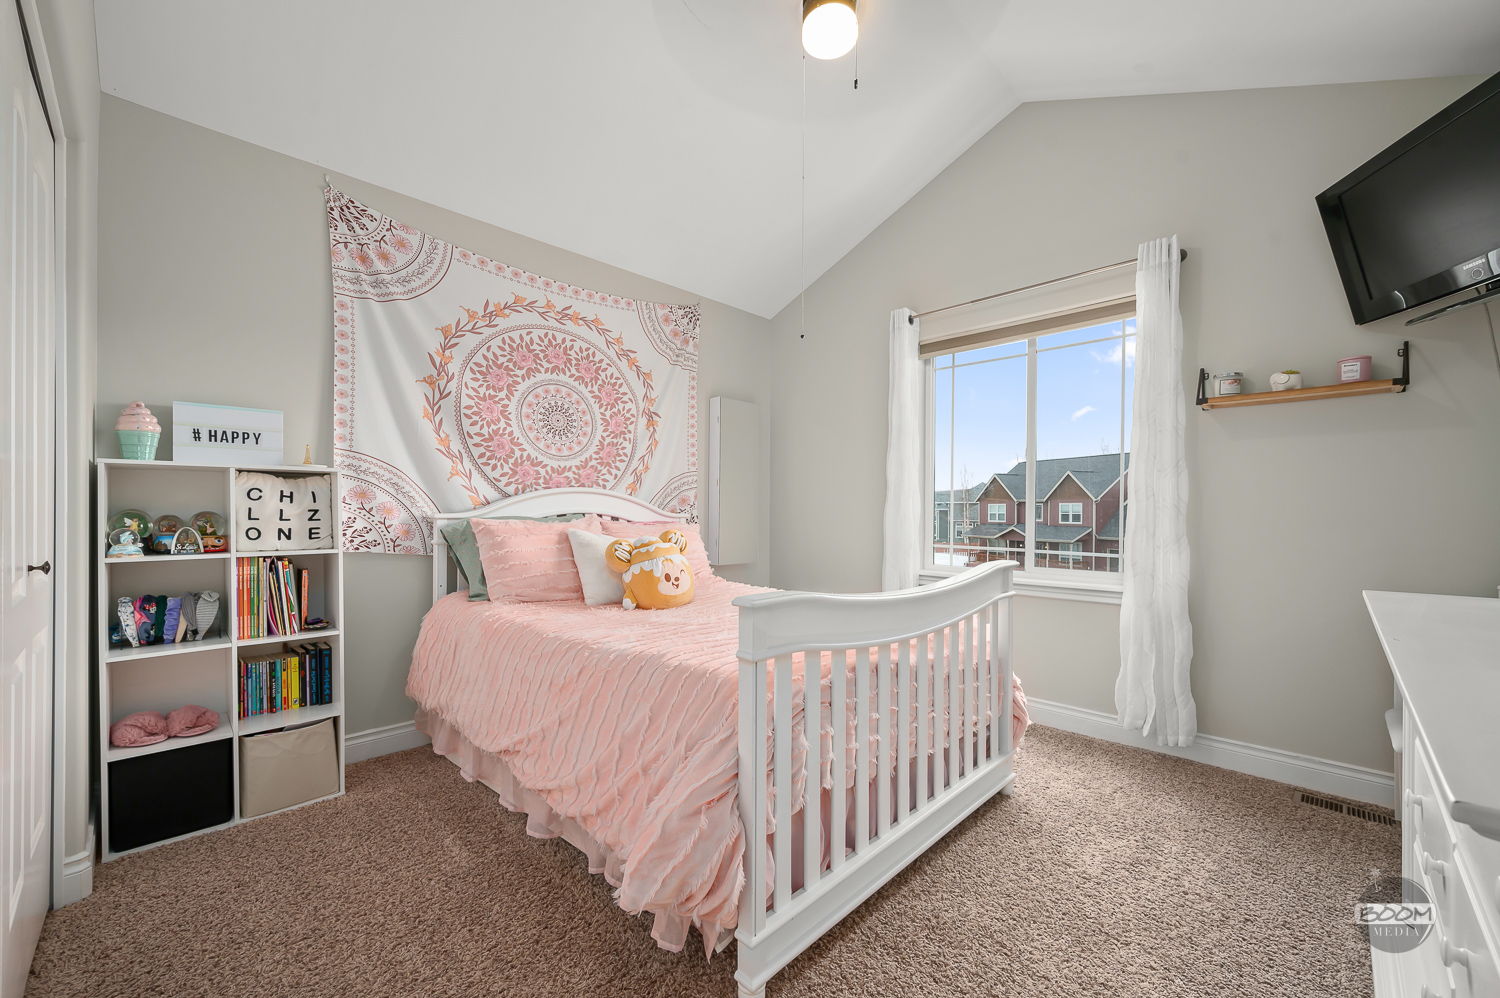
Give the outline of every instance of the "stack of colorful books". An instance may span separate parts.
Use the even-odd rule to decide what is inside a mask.
[[[256,557],[237,559],[237,634],[242,639],[295,634],[305,629],[311,573],[306,569],[297,569],[289,559]]]
[[[332,650],[328,642],[311,642],[293,645],[283,652],[244,658],[239,661],[239,714],[241,718],[333,703]]]

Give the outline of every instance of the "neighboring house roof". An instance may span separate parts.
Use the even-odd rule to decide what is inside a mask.
[[[1092,498],[1099,498],[1121,476],[1121,457],[1118,453],[1038,460],[1036,466],[1038,478],[1036,493],[1045,498],[1070,474]],[[1006,475],[1016,477],[1024,483],[1026,468],[1025,462],[1018,462]],[[1124,456],[1124,466],[1128,470],[1130,456],[1127,452]]]
[[[1099,499],[1120,477],[1121,461],[1118,453],[1040,460],[1036,462],[1038,478],[1037,495],[1045,500],[1064,479],[1070,476],[1094,499]],[[995,474],[980,484],[964,489],[934,491],[934,505],[977,502],[992,482],[998,481],[1016,502],[1023,501],[1026,494],[1026,465],[1024,461],[1014,465],[1009,471]],[[1128,471],[1130,456],[1127,452],[1124,456],[1124,466]]]
[[[997,480],[1016,501],[1024,501],[1026,491],[1025,486],[1024,463],[1021,474],[995,474],[992,480]]]
[[[956,502],[963,503],[971,503],[976,502],[988,483],[986,482],[966,489],[948,490],[938,490],[934,492],[934,501],[939,504]]]
[[[1051,525],[1038,525],[1034,527],[1036,539],[1042,542],[1072,542],[1079,541],[1089,533],[1088,527]],[[998,538],[1010,532],[1025,536],[1025,529],[1023,524],[989,524],[977,527],[969,531],[968,536],[972,538]]]

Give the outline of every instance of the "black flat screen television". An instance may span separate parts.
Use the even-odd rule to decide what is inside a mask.
[[[1318,196],[1317,201],[1355,322],[1364,324],[1470,288],[1496,283],[1500,266],[1500,77],[1497,73]]]

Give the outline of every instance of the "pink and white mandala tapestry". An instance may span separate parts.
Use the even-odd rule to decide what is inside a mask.
[[[637,495],[665,509],[694,513],[697,489],[696,378],[699,308],[637,301],[542,278],[438,240],[330,188],[326,191],[334,292],[334,423],[336,464],[342,473],[342,533],[344,550],[430,554],[432,514],[480,507],[505,496],[538,489],[585,485]]]

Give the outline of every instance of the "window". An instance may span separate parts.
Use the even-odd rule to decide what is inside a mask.
[[[1128,482],[1129,413],[1132,398],[1136,324],[1127,299],[1110,318],[1092,308],[1088,325],[1071,328],[1056,323],[1033,335],[1006,339],[1003,328],[990,339],[965,333],[959,349],[943,352],[941,343],[923,346],[928,369],[929,434],[926,458],[931,471],[933,542],[926,561],[930,569],[954,569],[1006,557],[1022,562],[1022,579],[1095,573],[1105,582],[1117,580],[1120,572],[1119,531]],[[948,496],[976,495],[993,479],[1003,484],[1017,503],[1013,519],[1004,502],[968,504],[969,514],[991,524],[1014,523],[1016,532],[994,543],[987,537],[943,536]],[[1083,501],[1056,501],[1049,523],[1046,497],[1070,476],[1088,495]],[[1096,510],[1086,525],[1084,505]],[[1071,481],[1063,489],[1076,495]]]

